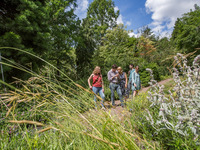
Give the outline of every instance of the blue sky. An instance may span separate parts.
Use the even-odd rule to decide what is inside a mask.
[[[144,26],[148,25],[156,35],[159,35],[163,37],[165,36],[169,37],[171,33],[173,30],[174,24],[177,18],[181,17],[182,14],[188,12],[192,9],[194,8],[194,4],[198,4],[200,7],[200,0],[113,0],[115,3],[115,8],[116,10],[120,10],[120,16],[119,16],[117,21],[118,23],[122,23],[127,26],[127,30],[132,30],[134,31],[128,35],[133,36],[137,36],[137,30],[143,27]],[[78,16],[81,19],[85,17],[87,12],[87,9],[89,5],[93,0],[77,0],[78,6],[77,10],[75,12]]]
[[[147,14],[146,12],[145,5],[146,0],[142,0],[138,1],[134,0],[115,0],[115,6],[119,8],[121,16],[122,16],[123,23],[128,26],[127,27],[128,29],[132,29],[135,30],[150,23],[151,23],[152,19],[151,18],[151,14]]]

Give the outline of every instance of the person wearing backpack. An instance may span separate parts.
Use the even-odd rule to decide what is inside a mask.
[[[104,91],[104,87],[103,80],[101,73],[101,70],[99,66],[96,66],[93,72],[88,79],[88,84],[91,90],[93,91],[95,95],[94,94],[95,108],[97,109],[96,101],[97,97],[96,96],[99,92],[99,94],[102,99],[101,103],[102,109],[106,109],[105,108],[103,104],[105,99]],[[90,84],[91,79],[93,79],[92,85],[91,87],[91,82]]]

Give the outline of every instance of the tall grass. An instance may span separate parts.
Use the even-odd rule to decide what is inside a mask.
[[[0,136],[0,144],[1,149],[79,149],[148,149],[156,149],[155,143],[153,142],[146,141],[144,136],[134,132],[134,127],[132,124],[130,115],[126,117],[123,122],[115,118],[110,114],[110,110],[104,111],[102,110],[94,111],[93,93],[78,84],[77,84],[66,75],[55,67],[44,60],[32,54],[22,50],[12,48],[13,49],[31,55],[45,62],[46,66],[40,74],[35,73],[21,65],[2,58],[7,61],[1,64],[16,68],[31,74],[31,78],[25,81],[18,79],[13,84],[17,85],[19,88],[11,84],[4,83],[10,90],[6,93],[1,93],[1,103],[2,117],[0,125],[2,129]],[[58,80],[55,74],[54,75],[55,70],[60,71],[63,77],[62,81]],[[7,50],[11,48],[0,48]]]

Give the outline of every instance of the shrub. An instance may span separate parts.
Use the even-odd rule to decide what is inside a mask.
[[[149,76],[149,72],[145,70],[147,69],[145,68],[150,68],[152,71],[153,69],[155,80],[160,81],[160,74],[158,70],[159,67],[158,66],[156,63],[151,63],[144,66],[141,66],[140,69],[140,74],[142,85],[146,87],[146,86],[150,85],[148,83],[151,77]]]
[[[151,88],[149,92],[148,99],[151,103],[150,108],[145,110],[147,111],[146,119],[151,125],[157,135],[168,148],[172,147],[176,149],[192,148],[200,144],[199,142],[200,128],[200,79],[200,75],[199,77],[200,71],[199,65],[200,59],[200,55],[195,58],[192,66],[187,66],[187,60],[182,54],[178,54],[174,57],[178,68],[173,68],[174,72],[173,73],[173,77],[175,84],[173,90],[169,90],[169,95],[166,95],[163,90],[164,90],[164,86],[159,85],[154,78],[153,72],[150,68],[146,70],[150,72],[152,78],[150,81]],[[182,74],[182,76],[179,75]]]

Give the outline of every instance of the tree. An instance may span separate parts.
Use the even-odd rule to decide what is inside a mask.
[[[89,27],[91,30],[93,38],[97,44],[98,45],[102,44],[101,43],[101,38],[105,36],[106,30],[110,28],[111,29],[117,25],[117,22],[116,22],[119,15],[119,10],[115,12],[114,8],[115,6],[113,1],[111,0],[94,0],[90,5],[88,9],[87,16],[84,20],[83,22],[83,26],[85,27]]]
[[[170,69],[174,59],[174,54],[175,56],[177,52],[171,41],[166,37],[162,38],[157,41],[155,46],[156,50],[157,51],[155,51],[150,55],[154,56],[152,58],[153,62],[157,64],[159,67],[159,74],[165,76],[165,75],[169,75],[171,72],[167,69]]]
[[[80,30],[80,31],[76,49],[76,55],[77,75],[82,78],[89,75],[87,74],[90,73],[91,73],[93,68],[92,65],[92,60],[95,46],[95,42],[93,41],[91,37],[90,37],[85,34],[84,33],[83,29]]]
[[[155,34],[153,34],[152,30],[150,30],[152,29],[147,26],[143,26],[139,31],[138,29],[138,33],[145,38],[155,42],[157,41]]]
[[[195,5],[195,9],[190,11],[191,12],[186,13],[180,18],[178,18],[175,24],[175,26],[172,34],[172,38],[171,38],[177,48],[183,52],[188,53],[192,52],[196,50],[196,48],[200,48],[200,7],[197,5]],[[198,50],[196,54],[200,54],[200,50],[199,52]]]
[[[156,49],[154,45],[155,45],[155,42],[152,41],[148,38],[146,38],[142,36],[138,38],[138,42],[137,47],[139,56],[145,59],[149,62],[153,61],[152,60],[152,55],[151,55],[155,50],[156,52]]]
[[[116,27],[107,31],[105,36],[103,39],[103,44],[104,45],[100,46],[98,53],[95,55],[99,57],[94,57],[93,62],[95,62],[93,63],[102,67],[104,71],[108,71],[113,64],[117,64],[124,68],[125,68],[132,62],[134,54],[134,46],[132,47],[136,41],[136,39],[130,38],[128,34],[129,32],[128,30],[127,32],[125,28],[122,23]],[[130,42],[134,42],[133,43],[131,46]]]
[[[0,3],[1,6],[0,11],[1,15],[0,16],[0,46],[13,47],[19,48],[42,57],[44,53],[49,50],[50,46],[50,32],[48,23],[49,17],[48,12],[46,9],[46,0],[28,0],[30,1],[24,0],[2,0]],[[6,49],[2,51],[3,58],[4,57],[12,61],[12,60],[16,62],[24,65],[36,71],[38,67],[42,65],[42,62],[35,58],[18,51],[15,51]],[[27,74],[23,73],[18,70],[4,66],[5,74],[7,78],[14,76],[20,77],[21,78],[27,76]]]
[[[51,37],[52,48],[47,52],[48,59],[54,64],[55,64],[57,68],[66,72],[68,72],[70,68],[67,68],[67,64],[70,64],[73,69],[74,67],[74,61],[75,61],[73,56],[69,53],[75,49],[72,48],[75,44],[77,34],[77,30],[79,27],[80,22],[77,18],[77,17],[74,13],[74,11],[76,7],[76,0],[51,0],[48,4],[47,8],[49,12],[51,17],[49,21]],[[59,71],[58,70],[57,75],[59,75]]]
[[[117,25],[116,21],[119,15],[119,11],[115,11],[114,8],[115,6],[113,1],[111,0],[94,0],[90,5],[88,9],[87,16],[82,22],[79,32],[79,41],[76,48],[76,52],[77,60],[76,58],[77,70],[78,76],[82,77],[86,75],[88,75],[88,71],[91,72],[92,58],[93,57],[97,57],[96,55],[92,55],[95,53],[98,54],[99,46],[103,44],[102,39],[108,29],[111,29]]]

